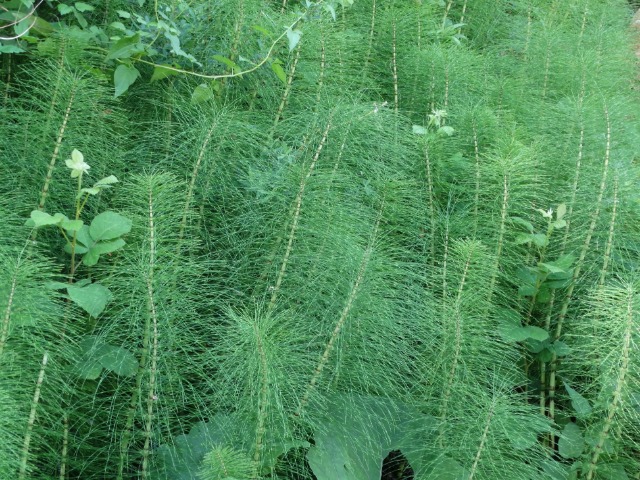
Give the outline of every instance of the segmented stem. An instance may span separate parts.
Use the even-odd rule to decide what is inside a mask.
[[[563,323],[566,317],[576,283],[581,273],[582,267],[599,217],[603,199],[606,188],[606,183],[608,174],[611,148],[611,127],[608,109],[606,106],[604,111],[606,124],[606,143],[603,169],[598,197],[595,205],[595,209],[592,215],[590,225],[579,258],[575,267],[571,283],[568,288],[566,296],[560,311],[554,336],[554,341],[558,340],[562,334]],[[551,361],[549,388],[549,418],[553,421],[555,414],[555,395],[556,383],[557,355],[554,350]]]
[[[464,22],[467,6],[468,1],[466,0],[464,0],[462,7],[462,10],[460,19],[459,23],[463,24]]]
[[[154,291],[154,276],[156,249],[155,229],[152,191],[150,185],[149,196],[149,208],[148,213],[149,217],[149,271],[147,277],[147,297],[148,307],[147,330],[152,329],[151,344],[146,347],[151,350],[151,362],[149,372],[149,381],[147,399],[147,409],[145,423],[145,441],[143,450],[142,473],[142,478],[147,478],[149,474],[148,467],[150,453],[152,433],[152,426],[154,415],[154,405],[157,400],[156,388],[158,353],[158,321]]]
[[[372,0],[372,9],[370,29],[369,33],[368,46],[363,67],[363,79],[367,73],[371,55],[373,48],[373,44],[375,33],[376,9],[376,0]]]
[[[287,77],[287,82],[277,111],[272,129],[272,135],[280,120],[287,103],[291,90],[293,80],[298,62],[299,62],[301,50],[302,40],[300,40],[296,48],[296,53],[290,69],[289,74]]]
[[[320,103],[321,95],[323,89],[325,72],[326,64],[326,49],[324,33],[321,26],[321,36],[320,40],[321,46],[321,56],[319,76],[317,93],[316,100],[316,108],[318,108]]]
[[[618,181],[618,176],[614,175],[614,180],[613,203],[612,214],[609,227],[609,232],[604,254],[603,263],[597,288],[602,289],[604,285],[611,256],[617,212],[618,202],[619,204],[618,191],[619,186]]]
[[[315,389],[325,367],[329,360],[330,356],[351,311],[354,302],[357,297],[360,287],[364,279],[367,268],[373,249],[384,208],[384,202],[383,202],[374,226],[369,243],[363,255],[357,275],[341,314],[335,326],[309,382],[295,414],[299,416],[308,403],[310,396]]]
[[[65,480],[66,476],[66,471],[68,454],[69,434],[69,423],[68,414],[64,411],[63,418],[63,441],[61,455],[60,467],[59,476],[59,480]]]
[[[504,244],[504,239],[506,231],[506,223],[508,211],[509,191],[509,183],[507,174],[503,174],[503,197],[501,209],[501,217],[499,233],[496,252],[496,258],[490,283],[489,292],[489,303],[491,303],[498,276],[501,257]]]
[[[216,120],[208,131],[202,144],[199,151],[198,156],[194,165],[189,184],[185,201],[182,218],[179,230],[178,239],[178,244],[179,246],[183,238],[186,227],[189,209],[193,200],[193,197],[195,185],[202,162],[213,134],[219,122]]]
[[[430,230],[428,233],[430,240],[430,261],[432,265],[435,263],[435,240],[436,220],[436,216],[434,200],[434,190],[431,165],[430,160],[428,143],[425,141],[424,151],[425,157],[425,166],[428,194],[428,202],[430,222]]]
[[[626,385],[625,380],[629,370],[630,354],[632,347],[632,336],[634,329],[634,314],[633,305],[636,292],[630,287],[627,296],[626,321],[626,325],[620,361],[620,366],[616,380],[612,400],[609,405],[606,419],[598,437],[597,443],[593,449],[588,469],[586,476],[586,480],[593,480],[596,473],[597,463],[602,452],[614,419],[618,412],[622,404],[622,398],[623,390]]]
[[[485,445],[487,440],[491,424],[495,411],[495,398],[491,405],[491,408],[488,415],[478,449],[475,456],[473,465],[469,474],[468,480],[473,480],[477,470],[481,457]]]
[[[332,125],[330,118],[318,146],[306,174],[301,180],[295,203],[295,209],[293,215],[293,219],[284,256],[272,294],[269,305],[268,311],[271,311],[275,305],[278,293],[284,277],[292,249],[295,236],[297,230],[300,217],[302,203],[307,181],[311,176],[325,144]]]
[[[461,304],[462,296],[466,282],[468,270],[471,263],[471,253],[470,251],[466,260],[459,286],[455,302],[455,338],[454,355],[447,380],[447,383],[444,392],[442,404],[440,411],[441,424],[443,425],[447,415],[448,404],[456,373],[462,348],[462,323]]]
[[[262,454],[264,449],[264,437],[266,430],[266,420],[268,404],[268,372],[267,361],[264,347],[260,333],[257,325],[254,321],[254,334],[256,338],[257,346],[257,351],[261,367],[261,383],[259,399],[257,424],[256,431],[255,449],[253,459],[254,468],[253,479],[258,479],[261,465]]]
[[[58,134],[50,162],[38,205],[38,210],[43,210],[44,208],[50,185],[54,168],[59,154],[59,152],[70,115],[76,93],[72,90]],[[36,229],[31,239],[35,238]]]
[[[36,416],[40,398],[41,391],[44,380],[45,372],[48,360],[49,359],[48,352],[45,352],[42,358],[41,366],[37,380],[26,430],[23,443],[19,471],[18,480],[22,480],[26,479],[30,446],[32,436],[33,428],[35,424]]]
[[[477,233],[478,222],[479,218],[480,188],[480,178],[481,180],[480,163],[479,146],[477,130],[475,120],[472,125],[473,135],[474,148],[475,164],[475,187],[474,210],[474,225],[473,236],[475,237]],[[503,209],[504,207],[504,201],[503,203]],[[465,6],[466,8],[466,1]]]
[[[396,43],[396,24],[394,19],[392,26],[392,60],[393,76],[394,98],[394,109],[396,113],[398,113],[399,107],[398,84],[397,66]]]
[[[6,307],[0,332],[0,356],[2,356],[4,349],[8,336],[12,310],[14,301],[14,297],[17,283],[17,266],[12,279],[12,280]]]

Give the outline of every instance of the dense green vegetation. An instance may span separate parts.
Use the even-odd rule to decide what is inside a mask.
[[[303,2],[289,0],[100,0],[72,3],[13,0],[0,3],[0,417],[0,479],[276,479],[361,480],[396,479],[489,480],[640,479],[640,188],[637,73],[628,26],[632,9],[622,0],[354,0]]]

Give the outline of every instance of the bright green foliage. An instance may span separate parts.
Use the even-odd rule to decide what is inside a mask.
[[[639,478],[640,370],[638,347],[640,242],[637,72],[628,31],[630,9],[625,1],[477,0],[270,0],[37,2],[9,0],[0,9],[0,307],[0,479],[342,480],[595,480]]]

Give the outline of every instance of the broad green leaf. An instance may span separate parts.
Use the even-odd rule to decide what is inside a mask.
[[[127,19],[131,18],[131,14],[129,12],[122,10],[116,10],[116,13],[122,18]]]
[[[570,396],[571,404],[575,412],[577,417],[581,419],[585,418],[592,412],[592,408],[588,400],[581,395],[581,394],[571,387],[568,383],[563,381],[565,387]]]
[[[110,27],[128,34],[132,34],[128,30],[123,23],[119,22],[115,21],[117,22],[113,22],[108,26]]]
[[[88,22],[84,16],[77,10],[75,8],[73,12],[76,19],[78,22],[82,27],[83,28],[87,28],[88,24]]]
[[[276,62],[271,63],[271,67],[273,71],[280,80],[286,85],[287,81],[287,78],[285,72],[280,63]]]
[[[557,220],[553,223],[553,227],[557,229],[560,229],[566,227],[566,225],[567,225],[565,220]]]
[[[538,272],[536,268],[530,267],[521,267],[516,273],[517,278],[521,280],[524,283],[531,284],[535,284],[538,279]]]
[[[60,282],[56,281],[50,281],[45,283],[45,288],[53,290],[63,290],[67,288],[69,284],[67,283]]]
[[[541,262],[542,263],[538,263],[538,266],[543,268],[546,271],[552,273],[564,273],[564,269],[555,265],[556,264],[550,263],[552,262],[547,263]]]
[[[568,459],[572,458],[576,458],[580,456],[584,448],[584,440],[581,429],[577,424],[570,422],[564,427],[558,443],[558,451],[561,456]]]
[[[76,2],[74,5],[76,9],[80,12],[89,12],[94,11],[94,7],[93,6],[83,2]]]
[[[272,37],[273,36],[272,32],[261,26],[257,25],[253,25],[251,28],[258,32],[263,34],[268,37]]]
[[[76,254],[84,254],[88,252],[88,248],[84,246],[78,242],[76,242],[75,251]],[[73,253],[72,252],[71,243],[67,243],[64,248],[64,251],[69,254]]]
[[[537,356],[538,360],[544,363],[550,362],[553,358],[553,353],[551,349],[547,348],[544,348]]]
[[[243,427],[236,421],[235,417],[218,413],[208,422],[199,422],[193,426],[188,434],[177,435],[171,442],[159,446],[156,454],[156,460],[152,467],[152,478],[171,480],[199,480],[197,475],[205,455],[217,445],[232,445],[240,449],[244,446],[233,441],[237,432],[241,431]]]
[[[58,10],[61,15],[66,15],[73,12],[74,8],[72,6],[62,3],[60,3],[56,6]]]
[[[536,303],[544,304],[550,302],[551,298],[551,293],[549,289],[546,285],[546,283],[543,283],[538,290],[535,300],[536,300]]]
[[[78,231],[82,228],[83,224],[83,220],[63,220],[61,223],[61,227],[68,232],[74,232]]]
[[[78,376],[86,380],[95,380],[99,377],[102,372],[102,366],[99,361],[93,358],[87,356],[83,356],[73,367],[73,372]]]
[[[107,211],[96,216],[91,223],[90,230],[91,237],[94,241],[113,240],[127,233],[131,230],[132,224],[131,220],[115,212]]]
[[[180,73],[172,69],[175,68],[171,65],[165,65],[161,65],[155,66],[150,82],[158,81],[171,76],[179,75]]]
[[[568,355],[571,351],[570,347],[565,343],[561,341],[557,341],[553,343],[552,347],[557,357],[563,357]]]
[[[556,210],[556,219],[558,220],[562,220],[564,216],[565,216],[567,211],[567,207],[566,204],[563,203],[559,205],[558,206]]]
[[[140,51],[139,43],[140,41],[140,33],[136,33],[130,36],[124,37],[119,40],[111,47],[107,56],[107,60],[115,59],[128,58],[132,55],[132,53]]]
[[[531,243],[533,240],[533,234],[527,234],[519,233],[514,242],[518,245]]]
[[[69,285],[67,289],[70,299],[93,317],[98,317],[102,312],[112,297],[111,293],[108,288],[98,283],[94,283],[81,287],[77,285]]]
[[[314,435],[314,445],[307,451],[307,459],[317,480],[380,480],[383,460],[392,450],[402,450],[414,469],[422,468],[423,457],[415,454],[415,445],[425,441],[425,437],[434,434],[436,427],[435,420],[400,402],[371,396],[349,395],[336,395],[329,406],[322,424],[323,428],[316,431]]]
[[[544,247],[546,246],[548,242],[548,238],[543,234],[535,234],[531,236],[534,244],[539,247]]]
[[[518,225],[522,226],[526,229],[531,233],[535,232],[534,231],[534,226],[528,221],[520,217],[510,217],[510,220],[514,223]]]
[[[89,188],[82,188],[78,194],[77,193],[76,199],[80,199],[81,198],[86,194],[93,195],[97,195],[100,191],[100,189],[95,187],[91,187]]]
[[[140,74],[138,70],[134,67],[122,64],[115,69],[114,75],[114,81],[115,89],[114,98],[118,97],[127,91],[130,86],[136,81]]]
[[[207,84],[204,83],[197,86],[194,90],[191,97],[191,104],[198,104],[212,99],[215,97],[215,93],[211,87]]]
[[[537,291],[535,285],[527,284],[523,285],[521,285],[518,289],[518,295],[521,296],[532,296],[536,295]]]
[[[335,8],[330,4],[325,4],[324,6],[325,10],[329,12],[331,14],[333,21],[336,21],[336,15]]]
[[[88,225],[84,225],[77,231],[76,238],[77,242],[88,248],[95,243],[90,234],[90,229]]]
[[[453,135],[455,131],[453,127],[449,126],[443,126],[438,129],[438,133],[441,134],[448,136],[449,136]]]
[[[88,250],[87,248],[85,252],[81,252],[76,249],[76,253],[84,253],[83,262],[86,266],[93,266],[98,262],[101,255],[115,251],[125,245],[125,241],[119,238],[114,240],[94,243]]]
[[[180,40],[178,36],[171,33],[165,31],[164,36],[170,41],[172,49],[172,53],[184,57],[202,67],[202,64],[195,59],[192,55],[185,52],[181,47]]]
[[[94,380],[98,378],[102,372],[103,368],[99,361],[94,358],[82,358],[73,366],[73,372],[78,376],[83,379],[88,380]]]
[[[113,175],[111,175],[102,179],[101,179],[94,184],[94,187],[103,188],[109,187],[109,186],[113,184],[118,183],[118,178]]]
[[[84,254],[82,261],[85,266],[93,266],[97,264],[99,260],[100,256],[96,251],[91,249],[87,249],[87,250]]]
[[[221,55],[213,55],[212,59],[213,58],[217,61],[224,64],[225,65],[230,68],[233,73],[240,72],[241,68],[234,62],[228,58]]]
[[[30,217],[33,222],[35,227],[40,227],[50,225],[56,225],[60,223],[63,219],[59,217],[53,216],[39,210],[32,210]]]
[[[565,272],[570,269],[576,258],[576,257],[570,254],[567,254],[560,257],[552,262],[547,262],[547,264],[551,264],[561,269]]]
[[[549,338],[549,333],[544,329],[539,327],[533,326],[528,326],[524,327],[526,338],[530,338],[539,341],[543,341]]]
[[[104,345],[98,352],[97,357],[98,361],[104,368],[113,372],[121,376],[132,376],[136,374],[138,367],[138,362],[136,358],[129,350],[111,345]]]
[[[22,53],[26,51],[16,45],[8,44],[0,44],[0,53],[12,54],[15,53]]]
[[[433,461],[428,464],[425,476],[420,478],[428,479],[449,480],[463,480],[469,478],[469,472],[455,460],[447,457],[438,456]]]
[[[100,375],[103,368],[100,364],[97,358],[98,352],[105,343],[93,334],[84,338],[79,342],[77,352],[77,363],[72,367],[72,371],[81,378],[89,380],[96,380]]]
[[[545,286],[549,289],[556,289],[565,288],[569,286],[572,282],[572,273],[562,280],[549,280],[548,278],[546,282],[545,280]]]
[[[530,339],[541,341],[548,339],[549,335],[547,331],[541,328],[533,326],[527,326],[523,327],[518,323],[504,322],[499,325],[498,330],[503,339],[508,342],[518,342]]]
[[[419,135],[423,135],[427,134],[427,130],[425,127],[418,125],[413,125],[412,128],[413,133]]]
[[[535,353],[539,353],[541,352],[551,344],[547,341],[539,341],[532,339],[528,338],[524,343],[526,347],[530,352]]]
[[[114,240],[101,242],[96,243],[91,249],[101,255],[113,252],[119,249],[124,246],[126,242],[120,238]]]
[[[286,33],[288,39],[289,45],[289,51],[292,51],[298,44],[302,35],[302,31],[298,29],[293,30],[289,29],[288,29]]]

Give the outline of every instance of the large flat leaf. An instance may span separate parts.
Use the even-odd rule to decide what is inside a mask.
[[[125,37],[119,40],[111,47],[107,56],[107,60],[114,59],[128,58],[135,52],[139,51],[140,49],[138,45],[140,41],[140,33],[135,33],[134,35]]]
[[[97,354],[97,358],[99,362],[104,368],[122,376],[132,376],[136,374],[138,367],[138,362],[136,358],[131,352],[126,349],[107,344],[100,348]]]
[[[67,286],[67,291],[71,300],[83,309],[93,317],[98,317],[112,297],[111,293],[107,287],[97,283],[93,283],[85,286],[71,285]]]
[[[568,459],[579,457],[582,453],[585,444],[581,429],[577,424],[570,422],[564,428],[558,444],[558,450],[561,456]]]
[[[192,427],[189,433],[176,436],[171,444],[163,444],[158,448],[152,478],[159,480],[200,480],[197,475],[205,455],[215,446],[229,444],[230,432],[236,431],[238,427],[233,417],[217,413],[209,422],[199,422]]]
[[[138,70],[135,67],[122,64],[116,68],[114,75],[114,81],[115,89],[114,98],[118,97],[127,91],[130,86],[136,81],[140,74]]]
[[[433,418],[422,414],[399,402],[368,396],[344,395],[335,397],[326,417],[322,422],[323,428],[314,434],[315,445],[307,452],[307,460],[317,480],[380,480],[383,461],[392,450],[401,450],[416,470],[419,466],[419,455],[416,455],[416,445],[423,443],[416,437],[431,432],[436,424]]]
[[[100,241],[113,240],[127,233],[131,230],[132,222],[131,220],[115,212],[107,211],[96,216],[91,223],[90,230],[90,234],[93,240],[97,242]]]
[[[592,408],[588,400],[585,398],[568,384],[564,382],[565,387],[570,397],[572,406],[578,418],[584,418],[590,414],[592,410]]]

